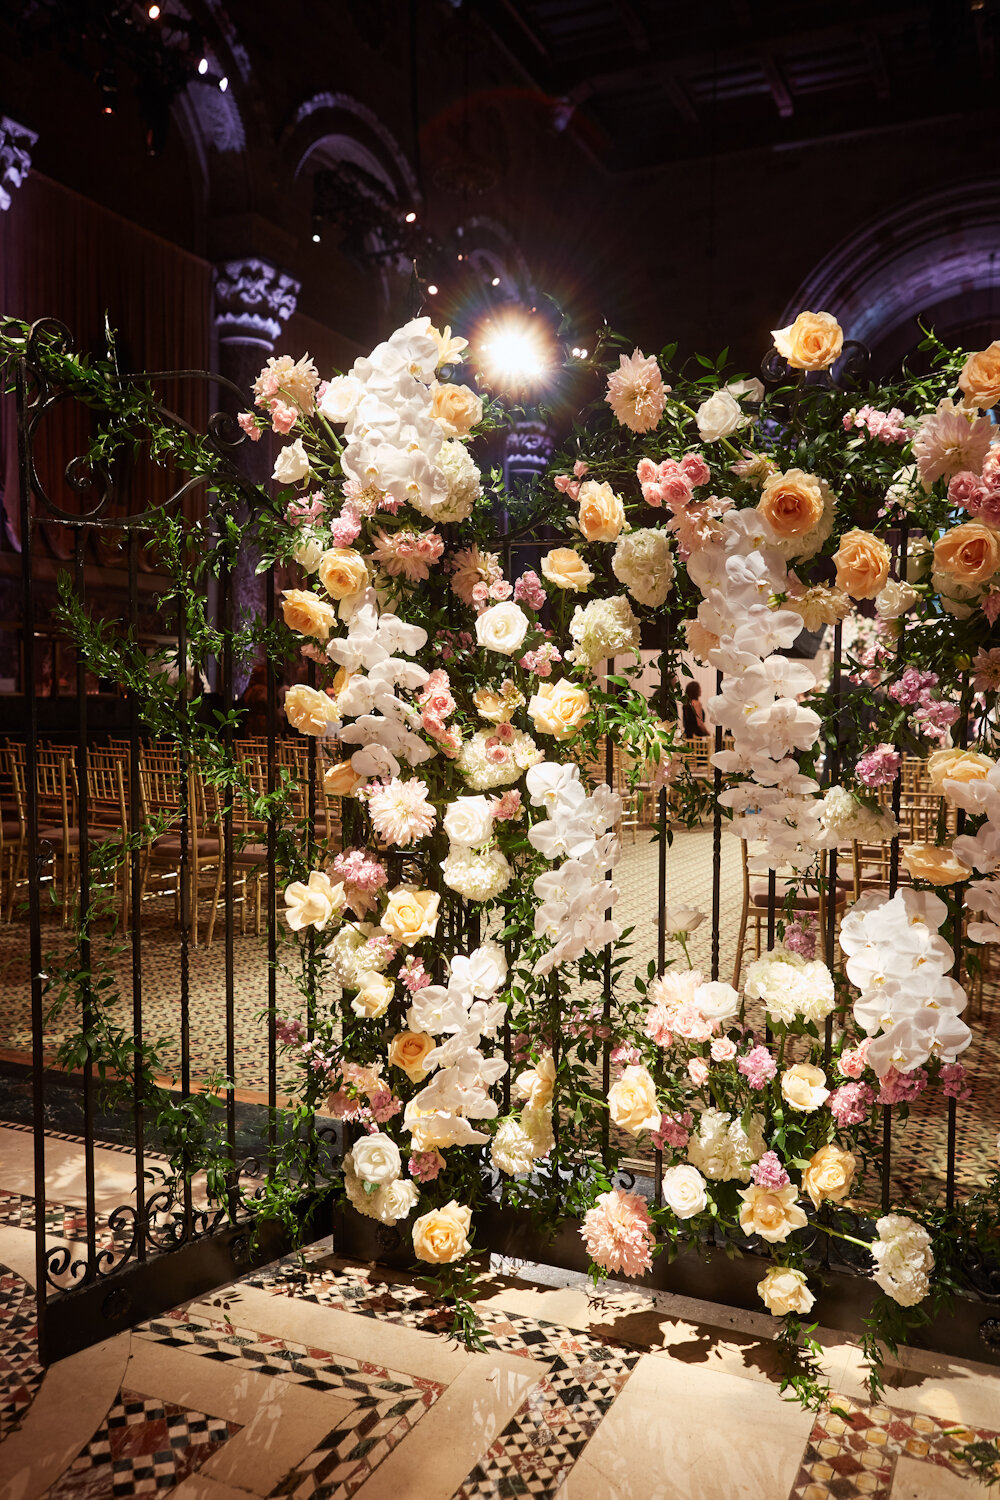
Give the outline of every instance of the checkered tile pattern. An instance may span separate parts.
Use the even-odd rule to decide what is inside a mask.
[[[46,1500],[121,1500],[171,1489],[189,1474],[200,1468],[239,1428],[237,1424],[122,1390],[96,1434],[49,1492]]]
[[[41,1382],[43,1371],[38,1359],[37,1318],[36,1301],[31,1290],[22,1278],[4,1267],[0,1267],[0,1442],[18,1426],[31,1403]]]

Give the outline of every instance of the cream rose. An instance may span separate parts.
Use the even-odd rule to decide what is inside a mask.
[[[836,568],[836,586],[855,599],[874,599],[887,582],[891,557],[888,547],[871,533],[855,528],[844,534],[833,557]]]
[[[536,692],[529,701],[527,711],[532,720],[536,731],[548,734],[559,740],[569,739],[588,717],[590,709],[590,697],[587,691],[564,680],[553,682],[540,682]]]
[[[353,1168],[356,1174],[362,1181],[382,1186],[394,1181],[401,1175],[401,1158],[399,1150],[394,1141],[386,1134],[380,1132],[361,1137],[352,1147]]]
[[[809,1289],[804,1272],[790,1268],[772,1267],[758,1285],[757,1290],[769,1312],[776,1316],[783,1316],[789,1313],[802,1314],[809,1313],[816,1299]]]
[[[843,347],[843,331],[835,318],[827,312],[813,313],[805,310],[786,328],[772,331],[775,347],[792,368],[807,370],[820,370],[828,368],[839,358]]]
[[[969,356],[959,377],[958,384],[963,393],[964,405],[986,411],[1000,402],[1000,341],[994,340],[987,349]]]
[[[638,1135],[643,1130],[651,1130],[659,1126],[661,1112],[657,1102],[655,1084],[645,1066],[631,1065],[625,1068],[621,1076],[609,1089],[608,1102],[611,1118],[614,1124],[634,1135]]]
[[[336,624],[336,613],[333,607],[311,591],[292,589],[283,592],[282,607],[284,623],[292,630],[323,642],[329,639],[330,631]]]
[[[452,1200],[441,1208],[431,1210],[414,1221],[412,1232],[414,1251],[419,1259],[432,1264],[445,1264],[457,1261],[472,1249],[468,1238],[471,1226],[471,1210]]]
[[[493,830],[493,812],[491,802],[484,796],[458,796],[448,808],[443,821],[443,827],[451,843],[477,849],[491,837]]]
[[[307,476],[310,471],[309,461],[302,440],[298,439],[279,452],[271,478],[282,484],[293,484]]]
[[[739,403],[728,389],[720,389],[698,407],[696,417],[699,434],[703,442],[709,443],[717,441],[729,436],[745,420]]]
[[[528,618],[516,603],[504,602],[495,605],[481,613],[476,620],[476,636],[479,645],[500,654],[513,655],[524,641],[529,625]]]
[[[581,533],[589,542],[611,542],[617,540],[625,523],[624,503],[608,483],[599,483],[593,480],[586,480],[581,486],[579,493],[579,522]]]
[[[388,904],[381,918],[381,926],[398,943],[411,946],[425,937],[433,937],[436,931],[440,898],[438,893],[429,890],[419,891],[409,886],[399,886],[390,894]]]
[[[324,736],[337,717],[335,705],[325,693],[303,684],[295,684],[287,690],[284,706],[285,715],[293,727],[304,733],[315,736]]]
[[[348,760],[328,767],[324,774],[324,789],[329,796],[344,797],[351,796],[363,778],[359,777]]]
[[[322,542],[314,536],[307,533],[295,549],[292,555],[295,562],[307,572],[311,573],[316,571],[324,551]]]
[[[972,521],[957,526],[945,533],[934,545],[933,562],[934,572],[947,574],[966,587],[974,587],[989,582],[1000,568],[1000,532],[982,522]]]
[[[554,1058],[551,1053],[545,1053],[533,1067],[524,1071],[514,1080],[513,1091],[517,1098],[524,1101],[529,1111],[537,1111],[550,1105],[553,1096],[556,1073]]]
[[[345,905],[344,885],[341,881],[334,885],[324,871],[314,870],[309,875],[308,883],[294,882],[286,887],[284,895],[287,910],[285,914],[288,925],[293,931],[298,931],[307,926],[322,930],[334,915],[343,910]]]
[[[822,1147],[813,1154],[802,1174],[802,1186],[817,1210],[823,1200],[840,1202],[850,1190],[857,1164],[854,1155],[832,1143]]]
[[[705,1180],[697,1169],[689,1164],[680,1164],[669,1168],[664,1172],[662,1182],[663,1201],[679,1220],[688,1219],[705,1210],[708,1204]]]
[[[792,1185],[773,1190],[754,1185],[740,1191],[739,1196],[744,1200],[739,1215],[740,1226],[748,1236],[755,1234],[770,1243],[782,1243],[793,1230],[803,1227],[807,1221],[806,1215],[796,1201],[796,1188]]]
[[[423,1066],[427,1056],[436,1046],[435,1039],[427,1033],[404,1030],[393,1036],[388,1048],[388,1064],[402,1070],[413,1083],[421,1083],[428,1075],[428,1070]]]
[[[361,988],[351,999],[351,1010],[360,1018],[374,1019],[384,1015],[395,994],[395,981],[379,973],[372,973],[364,976]]]
[[[577,552],[569,548],[554,548],[541,559],[540,565],[543,576],[557,588],[577,592],[585,592],[593,581],[594,574]]]
[[[919,599],[919,593],[908,584],[889,579],[875,597],[876,610],[883,620],[894,620],[904,614]]]
[[[782,1096],[792,1109],[805,1113],[811,1113],[821,1107],[829,1096],[829,1091],[826,1087],[826,1076],[822,1069],[812,1064],[798,1063],[785,1071],[781,1077],[781,1088]]]
[[[468,386],[461,384],[444,384],[435,382],[432,388],[432,406],[431,413],[447,437],[455,439],[465,437],[483,418],[483,399]]]
[[[349,598],[361,592],[367,587],[369,579],[368,568],[362,555],[353,548],[334,548],[325,552],[319,563],[318,572],[321,582],[331,598],[338,600]]]
[[[779,538],[790,539],[804,535],[815,527],[823,517],[824,511],[823,489],[819,480],[799,469],[792,469],[785,472],[770,475],[764,483],[757,507]]]
[[[970,782],[984,779],[997,763],[979,752],[954,748],[944,748],[933,752],[927,759],[926,766],[930,786],[939,795],[947,795],[946,780],[953,780],[966,784]]]
[[[915,843],[901,849],[900,857],[912,879],[919,880],[938,886],[956,885],[968,880],[972,872],[950,849],[926,843]]]

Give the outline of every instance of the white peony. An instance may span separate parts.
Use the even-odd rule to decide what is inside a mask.
[[[640,643],[640,627],[625,595],[591,601],[586,607],[577,606],[570,624],[570,632],[576,646],[572,656],[576,662],[591,666],[604,659],[627,653],[638,654]]]
[[[518,605],[512,602],[504,602],[492,606],[477,617],[476,624],[477,641],[480,646],[504,655],[513,655],[524,641],[529,625],[528,618]]]
[[[708,1020],[721,1023],[732,1019],[738,1014],[740,1007],[739,993],[730,985],[720,981],[711,981],[699,985],[695,990],[692,1002],[693,1006]]]
[[[309,459],[301,439],[297,439],[292,443],[285,447],[279,454],[274,467],[272,478],[282,484],[293,484],[305,478],[310,472]]]
[[[516,1116],[510,1116],[500,1121],[496,1132],[492,1140],[490,1154],[492,1162],[501,1171],[510,1176],[524,1175],[530,1171],[536,1156],[534,1142]]]
[[[388,1135],[380,1132],[363,1137],[354,1143],[351,1152],[354,1170],[362,1181],[380,1186],[393,1182],[399,1177],[401,1170],[401,1159],[399,1148]]]
[[[765,1148],[763,1115],[756,1113],[752,1114],[748,1131],[744,1131],[740,1118],[710,1107],[699,1116],[697,1129],[690,1137],[687,1148],[687,1159],[708,1178],[717,1181],[737,1179],[745,1183],[750,1182],[752,1165],[763,1155]]]
[[[929,1274],[934,1265],[930,1234],[908,1215],[891,1214],[877,1220],[876,1227],[879,1238],[872,1246],[872,1254],[875,1262],[874,1279],[884,1292],[901,1306],[914,1306],[926,1297],[930,1289]]]
[[[445,885],[467,900],[485,902],[496,897],[506,889],[512,877],[513,871],[503,852],[495,848],[484,854],[459,845],[453,845],[441,866]]]
[[[703,442],[710,443],[729,436],[745,419],[739,403],[728,389],[720,389],[699,406],[696,416],[699,433]]]
[[[437,470],[444,476],[446,490],[443,496],[409,498],[415,509],[437,523],[459,522],[468,518],[482,493],[481,475],[463,443],[453,439],[445,441],[436,457]]]
[[[705,1210],[708,1204],[705,1180],[694,1166],[687,1164],[680,1164],[669,1168],[663,1174],[662,1187],[664,1204],[680,1219],[688,1219]]]
[[[616,577],[640,605],[656,608],[662,606],[670,591],[674,576],[674,565],[669,535],[664,531],[644,527],[619,538],[612,559],[612,568]]]
[[[473,796],[459,796],[449,807],[443,819],[443,827],[451,843],[471,848],[477,848],[487,842],[493,831],[493,807],[485,796]]]
[[[749,965],[744,987],[747,998],[763,1000],[768,1013],[773,1020],[789,1025],[800,1019],[819,1025],[835,1008],[835,996],[833,979],[827,966],[819,960],[809,960],[778,945]]]

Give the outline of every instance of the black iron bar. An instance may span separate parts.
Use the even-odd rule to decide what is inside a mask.
[[[90,923],[91,919],[89,802],[89,771],[87,727],[86,666],[83,650],[76,650],[77,718],[76,768],[78,844],[78,897],[77,928],[80,936],[79,953],[81,1024],[84,1037],[91,1038],[93,1024]],[[93,1069],[89,1048],[83,1064],[82,1092],[85,1182],[85,1211],[88,1278],[96,1273],[96,1195],[93,1106]],[[86,607],[85,561],[86,533],[74,527],[74,588],[80,610]],[[68,861],[69,851],[64,849],[63,858]]]
[[[716,764],[713,768],[713,833],[711,967],[711,977],[713,981],[718,980],[720,963],[721,880],[721,859],[722,813],[720,799],[723,783],[722,771]],[[715,728],[714,748],[716,755],[721,753],[723,746],[723,728],[719,723]],[[722,693],[723,673],[718,671],[716,677],[716,696]]]
[[[268,1128],[269,1174],[273,1175],[277,1161],[277,939],[276,872],[277,819],[273,803],[277,784],[276,744],[277,726],[277,690],[276,673],[271,653],[271,644],[276,614],[275,589],[275,571],[273,563],[267,570],[265,580],[265,602],[268,649],[265,655],[267,758],[266,769],[266,786],[269,803],[266,840],[267,858],[267,891],[268,1015],[267,1029],[268,1063]]]
[[[178,894],[180,918],[180,1009],[181,1091],[184,1098],[190,1097],[191,1088],[190,1039],[190,955],[189,948],[191,921],[190,808],[191,770],[189,747],[190,728],[187,717],[188,685],[186,597],[182,589],[178,594],[177,658],[178,688],[181,696],[183,729],[178,744],[178,788],[180,824],[179,889]],[[190,1235],[193,1216],[191,1177],[189,1172],[184,1172],[182,1187],[185,1234]]]
[[[129,812],[132,835],[130,857],[131,902],[132,908],[131,939],[133,1052],[133,1136],[135,1156],[136,1231],[136,1255],[140,1262],[146,1259],[146,1231],[144,1147],[144,1122],[145,1116],[142,997],[143,991],[141,922],[141,862],[138,833],[141,826],[139,701],[136,692],[130,692],[128,699],[129,721]],[[138,532],[129,530],[127,552],[130,638],[135,639],[138,631]]]
[[[225,1008],[226,1054],[226,1126],[228,1154],[234,1166],[236,1161],[234,944],[234,879],[233,814],[234,787],[230,784],[224,790],[223,822],[221,852],[224,863]],[[232,765],[233,746],[232,711],[234,706],[233,683],[233,604],[234,568],[227,556],[220,570],[223,639],[222,678],[223,741],[226,763]],[[243,897],[245,901],[247,887],[244,881]]]
[[[611,1061],[612,967],[612,947],[609,942],[604,948],[603,961],[602,1052],[602,1073],[603,1099],[607,1099],[610,1086]],[[605,737],[605,778],[611,791],[616,791],[614,744],[609,732]],[[606,1167],[609,1158],[610,1144],[610,1115],[606,1109],[602,1114],[602,1159]],[[614,670],[614,660],[609,658],[607,665],[609,676]],[[611,920],[612,910],[609,906],[606,910],[606,919]],[[554,1019],[554,1030],[558,1030],[558,1013]]]
[[[842,623],[838,620],[835,625],[831,684],[833,705],[832,719],[834,728],[832,743],[827,744],[827,762],[824,779],[828,788],[839,782],[841,768],[840,723],[842,692]],[[838,904],[838,848],[834,844],[828,852],[826,875],[827,931],[824,935],[827,966],[832,974],[835,962]],[[824,1040],[824,1062],[828,1069],[831,1063],[833,1042],[834,1017],[832,1013],[826,1018]]]
[[[888,1212],[891,1204],[892,1152],[892,1124],[891,1105],[882,1105],[883,1132],[881,1200],[883,1214]],[[907,582],[908,548],[908,526],[904,520],[899,527],[897,563],[897,575],[901,583]],[[899,836],[898,831],[890,843],[889,876],[889,896],[894,896],[898,888],[899,872]],[[893,815],[898,828],[901,803],[903,768],[901,759],[900,771],[893,783],[891,800]],[[905,632],[901,629],[897,638],[896,651],[898,660],[902,660]]]

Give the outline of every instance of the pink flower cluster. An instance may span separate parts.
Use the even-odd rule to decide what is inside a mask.
[[[858,780],[868,787],[874,787],[891,784],[899,774],[901,763],[901,757],[891,744],[881,743],[860,757],[855,768],[855,774]]]
[[[942,742],[960,715],[959,705],[932,696],[932,689],[936,687],[939,680],[937,674],[932,671],[923,672],[914,667],[907,667],[900,678],[888,687],[888,695],[903,706],[914,707],[913,722],[927,736]]]
[[[801,920],[795,920],[786,926],[784,938],[784,945],[788,950],[808,959],[814,958],[816,953],[816,931],[810,919],[807,917]]]
[[[856,1049],[848,1049],[842,1052],[838,1061],[838,1067],[843,1076],[853,1079],[861,1078],[867,1066],[867,1053],[872,1038],[865,1037]]]
[[[432,976],[426,971],[422,958],[408,954],[398,976],[407,991],[412,994],[426,987],[432,983]]]
[[[610,1272],[621,1272],[628,1276],[640,1276],[651,1268],[655,1235],[646,1201],[640,1195],[616,1188],[599,1196],[595,1206],[585,1214],[580,1231],[592,1262]]]
[[[330,522],[330,530],[332,542],[335,547],[349,547],[361,533],[361,518],[360,514],[352,502],[346,500],[343,505],[341,515]]]
[[[910,438],[910,431],[904,424],[905,420],[903,411],[893,407],[887,412],[882,412],[866,404],[855,412],[847,412],[842,420],[845,431],[856,429],[865,429],[872,438],[887,444],[902,445]]]
[[[662,1152],[668,1148],[678,1151],[686,1149],[690,1136],[690,1129],[693,1123],[693,1115],[689,1110],[679,1114],[662,1113],[659,1128],[651,1133],[651,1138],[654,1148]]]
[[[382,528],[375,533],[372,556],[386,574],[392,577],[402,576],[411,582],[422,582],[428,579],[432,564],[440,558],[444,549],[443,538],[434,530],[419,532],[406,529],[387,534]]]
[[[579,497],[580,483],[588,471],[590,465],[579,459],[574,465],[572,476],[565,474],[559,474],[554,477],[554,484],[558,491],[565,494],[572,500],[576,501]]]
[[[287,1045],[296,1045],[305,1037],[306,1029],[301,1021],[291,1018],[284,1018],[276,1022],[276,1037],[278,1042]]]
[[[395,1097],[388,1088],[383,1088],[370,1096],[368,1108],[369,1123],[367,1127],[370,1131],[374,1131],[377,1124],[383,1124],[402,1110],[402,1101]]]
[[[912,1102],[927,1086],[928,1080],[926,1070],[918,1069],[908,1073],[900,1073],[891,1065],[889,1069],[880,1079],[881,1088],[877,1101],[880,1105],[889,1105]]]
[[[990,525],[1000,527],[1000,445],[994,445],[988,452],[981,477],[966,469],[951,477],[948,487],[948,498],[950,503],[965,510]]]
[[[374,894],[387,885],[386,867],[376,858],[362,849],[352,849],[336,854],[332,864],[332,871],[335,878],[344,884],[347,901],[356,916],[362,917],[375,906]]]
[[[468,631],[441,630],[437,633],[436,642],[441,658],[447,661],[471,649],[474,644],[474,636]]]
[[[768,1191],[776,1192],[789,1185],[790,1178],[776,1153],[767,1150],[751,1168],[751,1179],[754,1184]]]
[[[514,820],[520,817],[522,810],[521,792],[516,788],[509,788],[499,798],[493,799],[491,804],[494,822]]]
[[[831,1113],[839,1126],[844,1127],[861,1123],[867,1118],[874,1096],[874,1091],[869,1085],[857,1082],[850,1082],[835,1089],[830,1095],[828,1102]]]
[[[260,441],[262,430],[258,425],[253,412],[244,410],[238,414],[237,419],[238,424],[245,434],[254,442]]]
[[[417,695],[417,700],[421,708],[422,727],[449,759],[457,755],[461,745],[461,734],[447,727],[445,721],[455,711],[456,703],[450,689],[448,674],[442,669],[435,669]]]
[[[945,1096],[961,1102],[966,1102],[971,1099],[972,1092],[971,1087],[966,1081],[968,1075],[966,1069],[961,1063],[956,1062],[941,1067],[940,1078]]]
[[[471,602],[478,612],[482,612],[491,602],[503,602],[511,597],[513,590],[511,584],[502,576],[489,583],[481,580],[473,585],[471,589]]]
[[[642,1052],[636,1045],[621,1043],[613,1047],[610,1054],[610,1063],[613,1068],[624,1068],[631,1065],[639,1065],[642,1061]]]
[[[547,596],[538,574],[533,570],[528,569],[515,582],[513,590],[514,601],[536,612],[544,606]]]
[[[850,673],[850,680],[856,684],[865,683],[872,687],[879,687],[882,679],[882,669],[893,660],[893,654],[884,649],[880,644],[874,644],[858,653],[858,663],[867,670]]]
[[[675,512],[684,508],[692,501],[694,488],[707,484],[711,477],[710,469],[701,454],[689,453],[679,462],[668,458],[657,464],[648,458],[642,458],[637,465],[637,474],[644,500],[651,506],[659,508],[666,504],[669,509]]]
[[[747,1080],[751,1088],[761,1090],[776,1076],[777,1068],[775,1060],[766,1047],[757,1045],[739,1059],[737,1066],[739,1071]]]
[[[285,512],[285,519],[291,525],[314,524],[325,515],[327,508],[323,495],[301,497],[288,503]]]
[[[973,676],[972,681],[976,692],[995,692],[1000,690],[1000,648],[980,648],[972,662]],[[997,598],[1000,603],[1000,593]]]
[[[429,1182],[435,1180],[445,1163],[444,1158],[438,1150],[433,1149],[429,1151],[411,1153],[408,1162],[408,1171],[413,1180],[421,1182]]]
[[[888,695],[902,706],[925,705],[930,702],[930,689],[938,684],[938,675],[932,671],[923,672],[911,666],[906,668],[900,678],[888,687]]]
[[[356,480],[347,480],[344,485],[344,495],[358,516],[371,516],[380,510],[395,515],[404,502],[373,485],[363,486]]]
[[[387,933],[373,935],[366,940],[365,947],[368,952],[372,954],[379,963],[386,967],[393,960],[399,947]]]
[[[530,650],[520,659],[520,665],[522,669],[541,678],[551,677],[553,664],[558,664],[562,659],[561,652],[550,642],[544,641],[536,649]]]

